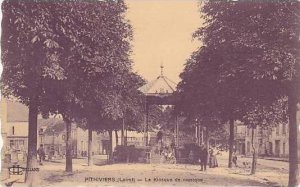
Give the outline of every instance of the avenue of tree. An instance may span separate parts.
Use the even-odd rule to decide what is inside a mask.
[[[296,186],[298,182],[298,155],[296,113],[300,94],[299,90],[300,80],[299,74],[300,70],[299,53],[300,47],[299,43],[300,27],[300,3],[296,1],[277,1],[273,2],[253,1],[208,1],[200,5],[200,11],[206,23],[194,33],[194,37],[200,40],[203,46],[193,53],[187,62],[184,71],[181,75],[182,80],[179,84],[177,94],[179,98],[177,109],[185,116],[202,121],[202,125],[207,125],[207,121],[215,122],[215,124],[223,124],[228,121],[230,125],[229,152],[229,160],[228,167],[231,167],[234,136],[234,121],[238,120],[252,129],[252,136],[255,129],[258,125],[265,128],[283,123],[289,123],[289,186]],[[255,173],[256,153],[255,147],[253,145],[253,161],[251,173]]]
[[[1,45],[2,49],[2,62],[4,67],[2,76],[1,89],[4,96],[16,99],[29,107],[29,125],[27,167],[34,169],[37,165],[37,117],[40,112],[45,118],[52,114],[61,114],[66,125],[66,172],[72,172],[71,125],[75,122],[80,124],[89,130],[89,164],[91,164],[91,145],[92,137],[90,133],[94,130],[101,131],[106,130],[110,131],[123,128],[120,121],[129,121],[133,124],[138,124],[142,104],[138,88],[144,83],[143,79],[132,71],[132,62],[129,57],[132,34],[131,26],[125,18],[126,7],[124,1],[55,1],[48,3],[37,1],[5,0],[2,5],[3,16]],[[30,186],[34,186],[36,174],[29,171],[26,175],[26,181]],[[120,124],[114,127],[110,124]]]

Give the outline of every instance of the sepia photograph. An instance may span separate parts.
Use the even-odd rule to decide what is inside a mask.
[[[194,187],[202,186],[215,187],[223,186],[294,187],[300,186],[299,174],[300,144],[300,0],[1,0],[0,124],[1,138],[0,186],[5,187]]]

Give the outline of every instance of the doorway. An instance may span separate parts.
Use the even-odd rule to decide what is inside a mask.
[[[280,155],[280,140],[275,140],[275,156],[279,157]]]

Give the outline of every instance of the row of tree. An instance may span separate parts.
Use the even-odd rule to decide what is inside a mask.
[[[194,33],[194,37],[200,40],[203,46],[194,52],[186,64],[184,71],[181,75],[182,80],[178,86],[177,96],[179,100],[176,106],[176,110],[188,118],[193,119],[207,126],[211,123],[219,124],[230,123],[229,149],[229,160],[228,167],[232,167],[232,155],[234,139],[234,122],[238,120],[254,130],[259,124],[262,128],[283,123],[289,123],[289,186],[296,186],[298,182],[298,156],[296,116],[300,93],[300,65],[299,56],[300,44],[299,40],[300,30],[300,3],[296,1],[276,1],[272,2],[250,1],[208,1],[200,4],[200,10],[202,17],[205,21],[204,26],[200,28]],[[251,173],[255,173],[255,148],[254,151],[254,160]]]
[[[71,131],[72,123],[76,122],[88,130],[89,140],[89,146],[88,160],[91,165],[91,152],[92,130],[107,131],[111,134],[113,130],[122,129],[123,123],[137,124],[143,118],[139,113],[143,111],[141,94],[137,89],[144,83],[143,79],[132,71],[132,62],[129,57],[130,51],[130,41],[132,37],[132,28],[124,16],[126,9],[125,3],[121,0],[115,1],[108,0],[100,1],[84,1],[80,0],[70,1],[52,1],[48,3],[40,1],[5,0],[2,5],[3,18],[2,23],[2,36],[1,40],[3,72],[1,83],[2,94],[7,97],[12,97],[29,107],[29,125],[27,167],[32,168],[37,167],[37,122],[38,114],[48,117],[52,114],[61,114],[66,125],[66,172],[72,172],[72,150]],[[34,172],[27,172],[26,181],[30,186],[34,186],[35,176]]]

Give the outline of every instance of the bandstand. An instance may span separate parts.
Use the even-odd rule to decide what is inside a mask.
[[[176,83],[174,82],[164,75],[164,67],[165,66],[161,65],[161,74],[154,80],[146,84],[139,89],[144,95],[145,97],[144,101],[145,109],[145,144],[147,147],[149,144],[149,106],[154,105],[174,105],[175,103],[175,97],[173,93],[175,92],[176,88]],[[178,146],[178,117],[176,117],[176,121],[174,125],[175,142],[176,146]]]

